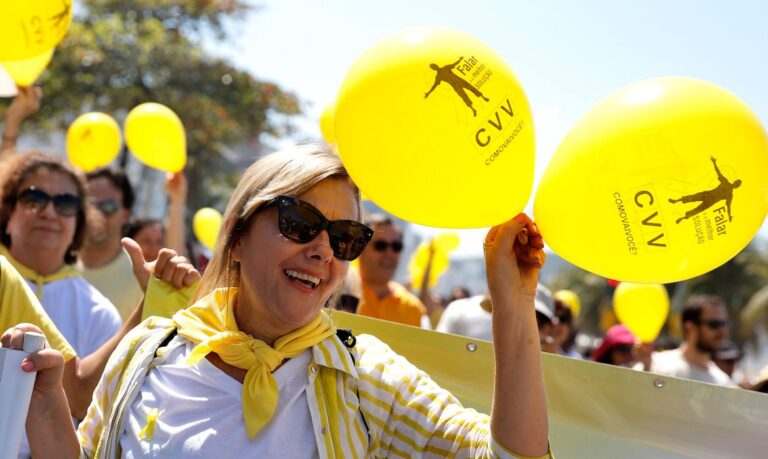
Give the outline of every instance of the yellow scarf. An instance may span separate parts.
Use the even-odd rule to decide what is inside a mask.
[[[188,364],[194,364],[211,352],[216,353],[224,362],[247,371],[243,386],[243,415],[248,435],[252,439],[270,420],[276,408],[278,399],[278,389],[272,373],[285,359],[293,357],[329,337],[334,335],[335,331],[327,314],[322,312],[310,323],[276,340],[273,347],[238,330],[234,315],[234,306],[237,296],[237,288],[217,289],[188,308],[174,314],[173,318],[178,330],[178,334],[196,344],[187,360]]]
[[[22,264],[12,256],[9,249],[0,243],[0,255],[5,256],[11,264],[18,272],[24,278],[35,283],[36,287],[36,295],[39,300],[42,296],[43,288],[45,284],[55,281],[69,278],[80,277],[80,274],[73,266],[65,264],[56,272],[46,276],[38,273],[32,269],[27,267]]]

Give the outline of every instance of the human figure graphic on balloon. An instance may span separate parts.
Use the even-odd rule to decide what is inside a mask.
[[[481,98],[487,102],[490,100],[471,84],[454,73],[453,70],[465,57],[461,56],[454,63],[447,65],[441,67],[434,63],[430,63],[430,68],[436,72],[435,80],[433,86],[425,94],[425,100],[442,81],[448,83],[464,102],[473,112],[473,116],[477,117],[477,112],[473,106],[471,101],[466,91],[468,90],[477,97]]]
[[[710,157],[717,175],[720,183],[716,188],[684,196],[677,199],[669,199],[669,203],[678,203],[701,202],[698,206],[686,212],[684,216],[676,220],[676,225],[682,221],[690,218],[708,209],[721,200],[725,200],[729,221],[733,221],[731,214],[731,204],[733,196],[733,190],[739,187],[743,182],[739,179],[731,182],[722,174],[717,165],[715,157]]]
[[[50,29],[55,29],[59,27],[64,23],[65,19],[69,16],[71,7],[71,2],[63,1],[63,10],[55,15],[50,17],[49,20],[53,23]]]

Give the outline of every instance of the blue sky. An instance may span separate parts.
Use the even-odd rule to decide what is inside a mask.
[[[537,142],[536,178],[540,177],[550,157],[569,128],[599,99],[622,87],[650,77],[676,75],[704,79],[724,87],[743,99],[766,124],[768,117],[768,2],[754,1],[667,0],[625,1],[414,1],[390,0],[386,2],[355,1],[261,0],[261,9],[233,27],[234,44],[218,51],[258,77],[275,82],[299,95],[305,103],[306,119],[300,123],[304,137],[320,134],[317,121],[323,108],[333,100],[348,68],[364,50],[386,35],[411,26],[449,26],[478,37],[503,57],[519,78],[529,98],[534,114]],[[480,253],[480,230],[463,234],[458,255]]]

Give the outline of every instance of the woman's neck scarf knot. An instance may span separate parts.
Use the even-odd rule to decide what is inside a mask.
[[[234,312],[237,296],[237,288],[220,288],[202,298],[188,308],[177,312],[173,317],[179,335],[196,344],[186,362],[194,365],[211,352],[216,353],[225,363],[247,371],[243,386],[243,415],[248,435],[251,439],[269,422],[276,408],[278,399],[278,388],[272,374],[284,360],[294,357],[329,337],[334,335],[335,330],[327,314],[322,312],[310,323],[276,340],[273,347],[239,330],[235,320]]]

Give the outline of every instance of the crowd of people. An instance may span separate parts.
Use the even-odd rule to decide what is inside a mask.
[[[524,213],[490,230],[484,244],[488,290],[474,295],[458,285],[445,300],[428,289],[429,268],[418,292],[393,280],[404,248],[402,230],[394,219],[382,214],[363,215],[360,194],[338,158],[319,145],[299,147],[265,156],[245,171],[230,199],[211,259],[204,270],[188,259],[185,222],[188,185],[182,173],[169,176],[166,184],[169,206],[165,222],[133,215],[134,189],[123,171],[105,167],[85,174],[58,158],[34,152],[17,152],[15,147],[24,119],[40,108],[40,91],[23,87],[6,112],[0,155],[0,320],[3,347],[21,348],[24,332],[45,333],[49,347],[26,358],[21,369],[38,373],[27,419],[28,431],[20,457],[132,457],[155,454],[207,457],[224,452],[253,455],[280,453],[288,457],[350,457],[422,454],[439,457],[549,457],[547,410],[541,364],[541,351],[728,386],[739,351],[728,340],[729,321],[723,300],[714,296],[691,296],[682,311],[683,341],[678,348],[657,352],[621,324],[608,329],[599,346],[585,353],[574,345],[579,323],[572,306],[537,281],[545,258],[543,240],[535,224]],[[377,338],[336,329],[326,309],[339,309],[384,320],[491,341],[495,344],[495,388],[492,412],[485,415],[463,407],[455,397]],[[145,310],[168,310],[168,305],[182,305],[166,317],[146,317]],[[766,392],[768,377],[750,388]]]

